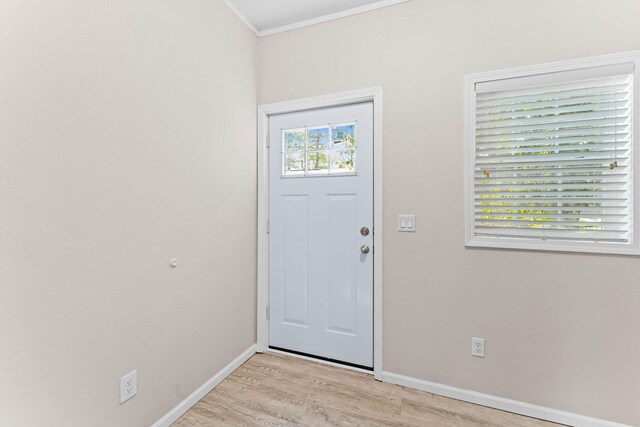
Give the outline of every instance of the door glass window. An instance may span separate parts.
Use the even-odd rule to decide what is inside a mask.
[[[329,148],[329,128],[314,128],[310,129],[307,129],[307,150],[320,150]]]
[[[282,175],[288,177],[342,175],[356,175],[356,152],[355,123],[344,124],[296,129],[287,129],[282,131]]]

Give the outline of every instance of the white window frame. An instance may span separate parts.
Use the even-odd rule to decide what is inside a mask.
[[[631,255],[640,255],[640,198],[638,192],[640,185],[640,146],[638,142],[640,132],[634,131],[639,122],[640,105],[639,92],[640,81],[638,81],[640,62],[640,51],[635,51],[524,67],[466,75],[465,80],[465,243],[467,247],[501,248],[511,249],[592,253]],[[620,64],[631,62],[635,63],[634,76],[633,110],[632,165],[631,201],[630,205],[632,222],[629,243],[586,241],[548,240],[525,238],[480,236],[475,236],[474,181],[475,159],[476,148],[475,144],[476,84],[491,81],[535,75]]]

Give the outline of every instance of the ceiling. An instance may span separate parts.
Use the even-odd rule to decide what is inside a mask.
[[[224,0],[231,9],[259,36],[271,34],[318,23],[404,2],[409,0]]]

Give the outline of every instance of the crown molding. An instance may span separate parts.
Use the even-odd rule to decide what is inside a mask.
[[[407,2],[412,0],[382,0],[369,4],[354,8],[301,21],[285,25],[263,30],[259,30],[232,4],[231,0],[222,0],[238,17],[255,34],[259,37],[262,37],[306,27],[363,13]]]
[[[243,13],[239,11],[231,1],[232,0],[222,0],[225,5],[248,27],[256,36],[260,37],[260,33],[257,29],[248,19]]]

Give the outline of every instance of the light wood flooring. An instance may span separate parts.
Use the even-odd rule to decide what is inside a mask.
[[[555,424],[510,413],[492,409],[374,380],[372,375],[269,352],[255,355],[215,388],[176,422],[172,427],[217,426],[412,426],[504,426],[514,427],[537,426],[557,426]]]

